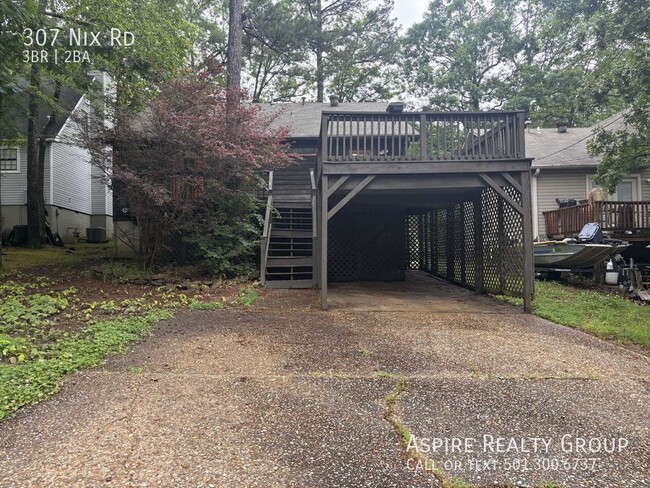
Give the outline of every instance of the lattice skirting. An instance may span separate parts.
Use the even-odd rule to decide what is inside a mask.
[[[387,208],[375,208],[371,211],[350,209],[341,211],[330,220],[328,242],[328,281],[395,281],[404,279],[405,269],[405,245],[404,241],[405,229],[404,211]]]
[[[455,283],[481,291],[523,296],[524,268],[523,239],[523,217],[491,188],[485,188],[472,200],[459,203],[444,208],[424,209],[405,217],[406,268],[426,271]],[[522,195],[513,187],[505,187],[505,192],[521,205]]]

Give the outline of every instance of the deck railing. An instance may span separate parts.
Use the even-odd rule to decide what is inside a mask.
[[[360,112],[323,112],[321,129],[321,156],[323,162],[410,162],[520,160],[524,158],[524,113],[519,111],[500,111],[496,112],[394,113]]]
[[[591,222],[596,222],[600,224],[602,230],[621,234],[626,232],[650,234],[650,201],[633,201],[629,202],[613,201],[602,201],[591,204],[586,204],[549,211],[543,213],[545,219],[546,231],[547,236],[562,236],[566,237],[579,233],[584,225]]]

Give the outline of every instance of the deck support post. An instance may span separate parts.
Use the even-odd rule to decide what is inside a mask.
[[[321,212],[320,219],[321,228],[320,239],[320,270],[319,274],[320,280],[320,290],[321,310],[328,310],[328,285],[327,266],[328,256],[327,252],[328,242],[328,193],[329,183],[327,175],[322,175],[321,186],[321,204],[320,208]]]
[[[475,277],[475,291],[481,294],[484,290],[483,280],[484,274],[484,267],[483,248],[484,244],[483,233],[483,219],[482,196],[482,191],[479,191],[474,200],[474,221],[475,225],[474,230],[474,249],[475,253],[474,257]]]
[[[523,285],[524,299],[524,313],[532,313],[532,299],[534,291],[533,241],[532,214],[531,189],[531,178],[529,170],[521,173],[522,191],[523,221],[523,255],[524,281]]]
[[[505,223],[504,219],[505,213],[505,203],[503,198],[497,198],[497,224],[498,232],[497,230],[498,242],[499,242],[498,247],[497,264],[499,280],[499,293],[505,293],[506,289],[506,271],[504,266],[506,262],[505,255],[505,249],[507,245],[507,240],[505,230]]]

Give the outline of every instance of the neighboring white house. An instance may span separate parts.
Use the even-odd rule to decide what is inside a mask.
[[[113,195],[101,170],[90,164],[90,155],[87,150],[74,144],[74,137],[78,129],[77,116],[91,113],[93,109],[87,97],[64,87],[61,94],[61,106],[68,113],[57,116],[57,122],[46,136],[44,195],[49,224],[53,232],[58,233],[66,243],[73,241],[77,232],[83,238],[88,227],[100,227],[106,229],[106,235],[110,237],[113,233]],[[0,190],[2,210],[2,220],[0,230],[11,229],[14,225],[27,225],[26,197],[27,177],[27,151],[24,145],[9,144],[0,140]],[[90,75],[104,95],[108,95],[112,89],[113,84],[108,74],[95,72]],[[26,135],[26,120],[17,120],[15,124],[24,141]],[[48,110],[42,109],[39,123],[42,129],[46,126]],[[0,129],[0,134],[10,132]]]
[[[585,128],[569,128],[563,133],[555,129],[527,129],[525,142],[527,156],[533,158],[532,167],[533,174],[532,183],[534,235],[542,240],[546,239],[546,232],[543,212],[558,209],[557,198],[581,200],[586,199],[588,192],[594,188],[593,178],[600,160],[589,156],[587,152],[587,143],[593,134],[593,129],[597,126],[613,129],[623,128],[621,112],[593,126]],[[637,171],[623,179],[609,199],[616,201],[650,201],[650,168],[646,167]]]

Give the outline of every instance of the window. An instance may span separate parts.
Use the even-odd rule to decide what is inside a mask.
[[[622,181],[617,187],[617,201],[633,201],[634,199],[633,195],[634,191],[633,184],[631,181]]]
[[[615,192],[608,197],[608,201],[635,201],[639,199],[638,196],[640,193],[640,176],[632,176],[623,179],[618,185]],[[596,187],[596,186],[591,177],[588,177],[588,191]]]
[[[0,171],[13,172],[18,172],[18,153],[17,149],[12,149],[2,148],[0,151]]]

